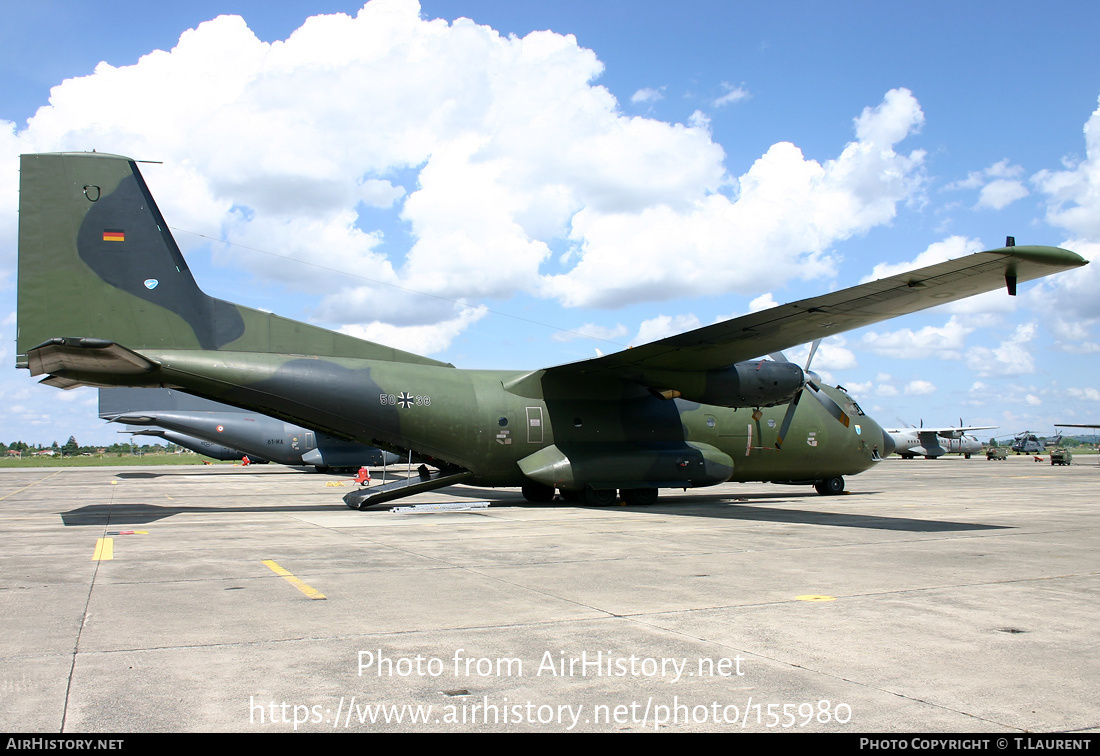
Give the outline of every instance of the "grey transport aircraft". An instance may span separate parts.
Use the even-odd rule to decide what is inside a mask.
[[[329,469],[354,470],[362,466],[379,466],[401,461],[396,454],[358,443],[346,441],[260,414],[190,395],[178,390],[158,388],[99,388],[99,416],[108,421],[149,429],[144,433],[160,436],[203,454],[220,459],[240,459],[246,455],[253,461],[263,460],[291,466],[312,466],[323,473]]]
[[[408,480],[347,493],[344,503],[356,508],[457,483],[520,488],[530,501],[551,501],[556,495],[598,506],[621,500],[636,505],[655,502],[659,489],[715,485],[727,481],[763,481],[813,485],[823,494],[841,493],[845,477],[866,470],[894,449],[891,439],[843,390],[819,384],[803,366],[759,356],[1001,287],[1014,295],[1018,283],[1087,264],[1078,254],[1059,248],[1013,244],[750,314],[597,358],[535,370],[470,370],[210,297],[199,289],[134,160],[104,153],[23,154],[20,177],[17,364],[54,387],[97,386],[169,387],[258,412],[338,437],[402,453],[414,453],[426,462]]]
[[[242,460],[247,456],[244,452],[217,444],[212,443],[187,435],[155,427],[127,426],[125,431],[118,431],[122,433],[128,433],[132,436],[147,436],[160,438],[205,456],[222,461],[231,461]],[[249,457],[250,462],[261,463],[267,463],[269,460]]]
[[[886,430],[894,440],[895,453],[908,460],[920,456],[930,459],[939,457],[949,453],[959,453],[969,459],[971,455],[983,452],[983,445],[976,437],[967,433],[978,430],[993,429],[998,426],[963,426],[961,419],[959,426],[935,428],[922,426]]]

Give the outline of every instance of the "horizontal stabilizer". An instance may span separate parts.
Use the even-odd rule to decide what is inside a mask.
[[[99,383],[94,376],[133,376],[152,372],[158,368],[158,364],[137,353],[110,341],[91,338],[54,338],[28,351],[27,360],[31,375],[49,374],[41,383],[65,389],[69,389],[81,386],[110,386],[112,382]]]

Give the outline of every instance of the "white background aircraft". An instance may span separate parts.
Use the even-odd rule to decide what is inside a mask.
[[[982,453],[983,445],[976,437],[965,435],[971,431],[996,428],[998,426],[963,426],[960,419],[960,426],[954,427],[927,428],[922,426],[886,430],[895,442],[895,452],[907,460],[920,455],[930,459],[949,453],[961,453],[968,459],[972,453]]]

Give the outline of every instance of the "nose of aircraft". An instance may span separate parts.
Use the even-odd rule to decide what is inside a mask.
[[[893,438],[890,433],[884,430],[880,429],[883,437],[883,451],[881,456],[884,458],[890,456],[895,450],[895,443]]]
[[[868,416],[864,416],[863,421],[865,428],[866,438],[870,439],[875,438],[876,432],[882,440],[881,444],[869,442],[872,446],[878,447],[880,454],[880,458],[885,458],[894,453],[896,446],[894,438],[878,423]]]

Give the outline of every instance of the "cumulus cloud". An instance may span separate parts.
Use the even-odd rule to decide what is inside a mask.
[[[670,316],[662,315],[643,321],[636,336],[630,343],[635,346],[654,341],[700,327],[701,323],[695,315],[691,314],[676,316]]]
[[[1000,210],[1012,203],[1029,195],[1029,191],[1020,179],[1024,171],[1020,165],[1009,165],[1009,160],[1005,159],[981,171],[969,172],[967,179],[951,183],[944,187],[946,191],[969,189],[980,189],[979,197],[974,209],[987,209]]]
[[[973,347],[967,350],[965,357],[967,366],[983,377],[1002,375],[1013,375],[1030,374],[1035,372],[1034,358],[1025,346],[1036,337],[1037,327],[1035,323],[1030,322],[1019,325],[1010,337],[994,348],[980,347]]]
[[[1086,158],[1078,162],[1065,160],[1066,169],[1059,171],[1043,170],[1033,176],[1032,181],[1047,198],[1047,221],[1056,226],[1064,228],[1077,237],[1100,242],[1100,107],[1097,107],[1084,126]]]
[[[658,89],[650,88],[645,88],[637,90],[631,97],[631,101],[636,104],[639,103],[651,103],[663,99],[663,87]]]
[[[1021,181],[999,179],[991,182],[983,187],[980,193],[976,208],[1000,210],[1019,199],[1026,197],[1029,193]]]
[[[176,233],[186,254],[216,238],[215,262],[247,267],[259,279],[325,297],[312,315],[349,331],[445,349],[446,340],[425,338],[421,329],[435,325],[452,336],[473,320],[454,311],[452,302],[473,302],[527,292],[571,306],[612,306],[734,291],[755,294],[796,278],[817,279],[834,275],[830,245],[888,222],[922,184],[924,152],[898,153],[897,144],[920,129],[925,117],[911,92],[898,88],[854,119],[855,138],[830,161],[807,160],[793,143],[776,143],[740,176],[731,176],[703,113],[683,124],[623,115],[614,96],[595,82],[604,65],[572,36],[545,31],[511,38],[472,21],[424,20],[416,0],[371,0],[355,15],[314,16],[285,40],[263,43],[238,16],[221,16],[183,33],[171,51],[154,50],[129,67],[101,63],[90,75],[61,82],[24,130],[0,121],[0,283],[8,287],[14,265],[17,155],[25,152],[93,149],[164,161],[144,173],[170,225],[200,234]],[[254,250],[271,252],[366,278],[280,264]],[[743,88],[728,88],[727,101],[745,96]],[[442,298],[435,306],[414,291]],[[554,259],[551,248],[573,250]]]
[[[864,277],[860,282],[864,283],[959,258],[971,253],[983,251],[981,240],[956,235],[932,244],[911,261],[898,263],[880,263],[873,268],[871,273]]]
[[[733,86],[723,81],[722,87],[726,90],[724,94],[715,99],[711,104],[715,107],[722,107],[748,98],[751,94],[742,86]]]
[[[843,336],[834,336],[822,340],[814,356],[811,369],[816,372],[832,370],[842,370],[858,367],[858,362],[854,353],[846,347],[847,341]],[[805,344],[787,351],[786,355],[789,360],[799,365],[804,366],[812,344]]]
[[[1100,344],[1091,340],[1091,326],[1094,321],[1083,322],[1078,320],[1068,320],[1056,314],[1048,323],[1056,337],[1054,348],[1072,354],[1092,354],[1100,351]]]
[[[750,313],[752,313],[778,306],[779,302],[776,302],[771,292],[767,292],[750,301],[749,306]]]
[[[920,186],[923,152],[915,151],[906,156],[895,152],[895,144],[923,124],[923,115],[915,98],[906,90],[892,90],[880,107],[867,109],[857,120],[857,141],[849,143],[837,158],[823,163],[805,159],[796,145],[777,143],[737,180],[738,193],[734,199],[716,191],[726,178],[717,163],[711,184],[698,183],[692,191],[609,213],[588,205],[572,216],[570,237],[581,251],[576,265],[567,272],[542,278],[541,293],[570,306],[618,306],[631,302],[726,292],[755,293],[794,278],[814,279],[834,274],[833,261],[826,252],[830,245],[893,219],[897,205]],[[691,146],[704,137],[699,128],[672,127],[676,140]]]
[[[1030,179],[1046,200],[1046,222],[1064,230],[1069,236],[1060,244],[1093,262],[1100,256],[1100,106],[1088,118],[1083,128],[1086,156],[1083,160],[1063,159],[1064,170],[1042,170]],[[1094,352],[1095,340],[1090,340],[1092,328],[1100,317],[1100,297],[1095,296],[1100,287],[1100,267],[1094,263],[1042,281],[1028,292],[1032,305],[1050,308],[1058,313],[1055,331],[1060,340],[1058,348],[1065,351]]]
[[[626,327],[621,324],[617,324],[613,327],[607,327],[592,323],[588,323],[568,331],[558,331],[551,337],[556,341],[570,341],[577,338],[590,338],[607,341],[614,341],[624,338],[628,332]]]
[[[936,357],[943,359],[962,359],[966,336],[974,330],[964,325],[954,315],[942,327],[928,326],[916,331],[907,328],[885,333],[870,331],[863,334],[860,344],[878,354],[894,358],[921,359]]]
[[[449,319],[427,325],[400,326],[378,321],[344,326],[339,330],[350,335],[417,354],[430,354],[445,349],[453,339],[488,313],[484,308],[466,307]]]
[[[906,395],[912,395],[917,396],[930,394],[936,392],[936,386],[928,381],[917,379],[906,384],[904,391]]]

